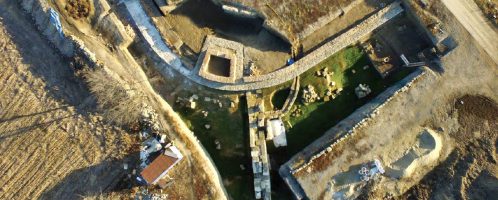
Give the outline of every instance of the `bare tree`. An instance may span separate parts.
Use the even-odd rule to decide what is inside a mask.
[[[120,81],[101,68],[93,70],[89,70],[83,73],[84,76],[91,92],[96,98],[100,108],[103,114],[106,119],[121,125],[126,125],[135,122],[139,119],[146,97],[141,90],[137,89],[137,84],[131,84],[124,81]]]

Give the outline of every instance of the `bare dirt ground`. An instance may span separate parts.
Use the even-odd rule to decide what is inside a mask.
[[[92,110],[94,101],[71,69],[68,61],[63,59],[38,33],[28,18],[17,8],[15,3],[2,0],[0,4],[0,64],[2,68],[0,76],[0,170],[2,186],[0,192],[0,199],[36,199],[41,197],[50,199],[77,198],[84,196],[92,196],[109,189],[124,175],[121,165],[131,157],[126,153],[131,143],[131,138],[125,131],[102,122],[100,117],[86,112]]]
[[[290,56],[290,46],[279,38],[267,31],[261,27],[262,20],[244,20],[235,18],[222,12],[221,8],[208,1],[200,0],[189,0],[185,3],[170,13],[163,16],[152,1],[148,1],[142,0],[141,2],[144,7],[165,40],[171,43],[171,32],[173,32],[194,52],[198,55],[203,45],[206,35],[214,35],[241,43],[245,45],[245,64],[250,60],[256,64],[261,73],[268,73],[285,66],[285,62]],[[195,56],[194,64],[197,61]]]
[[[491,57],[498,64],[498,46],[496,42],[498,37],[498,32],[492,27],[488,21],[483,15],[479,8],[474,1],[470,0],[453,1],[447,0],[441,0],[448,8],[458,20],[469,32]]]
[[[455,140],[455,148],[446,160],[424,177],[421,182],[409,190],[401,199],[492,199],[498,192],[498,169],[497,158],[498,154],[497,150],[498,122],[498,104],[489,98],[482,96],[474,96],[466,95],[454,101],[454,107],[448,112],[456,112],[460,126],[459,131],[450,134]]]
[[[450,154],[454,148],[458,149],[458,143],[454,140],[463,140],[467,137],[458,137],[467,126],[473,127],[460,120],[460,115],[451,115],[447,112],[455,106],[454,101],[467,94],[484,96],[496,102],[498,101],[498,67],[487,52],[480,45],[480,41],[474,39],[441,2],[435,2],[440,11],[438,15],[448,28],[448,32],[455,38],[459,46],[446,56],[442,58],[443,71],[439,72],[428,71],[427,75],[417,81],[412,88],[401,94],[385,105],[377,116],[370,121],[368,125],[359,129],[355,137],[347,140],[331,153],[321,157],[314,161],[318,164],[310,166],[320,169],[299,175],[298,180],[309,198],[313,199],[324,195],[328,189],[327,184],[335,174],[345,171],[350,167],[378,157],[388,156],[390,151],[379,152],[382,147],[390,147],[385,149],[395,149],[402,146],[390,146],[385,139],[392,138],[404,138],[424,128],[431,128],[436,130],[441,126],[444,130],[442,135],[449,138],[443,145],[443,152],[440,163],[451,162],[452,156],[457,161],[461,158],[465,161],[455,165],[456,169],[463,168],[466,172],[467,158]],[[429,166],[417,170],[418,175],[410,177],[396,187],[378,190],[380,197],[389,196],[393,193],[402,193],[423,179],[425,173],[430,173],[433,167]],[[485,142],[474,147],[477,163],[486,161],[490,163],[490,169],[495,167],[493,159],[488,158],[496,144],[496,136],[487,138],[489,145]],[[495,170],[484,170],[481,179],[485,182],[496,177]],[[497,37],[488,37],[484,41],[488,41],[488,46],[498,44]],[[486,185],[481,182],[473,182],[469,179],[469,185]],[[448,181],[441,181],[438,185],[447,185]],[[489,161],[485,160],[479,161],[478,157],[486,157]],[[475,121],[482,126],[484,120],[480,121]],[[431,190],[424,190],[429,191],[430,196],[435,195]],[[481,131],[480,135],[487,137],[485,133]],[[472,144],[472,138],[465,142]],[[478,177],[479,173],[470,177]],[[371,198],[378,199],[379,195]],[[465,115],[466,111],[460,111]],[[462,188],[469,188],[467,185]],[[493,123],[488,120],[488,124]],[[461,152],[463,156],[466,152]],[[375,189],[384,187],[380,186]]]

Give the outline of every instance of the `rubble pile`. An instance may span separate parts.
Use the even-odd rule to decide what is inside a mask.
[[[255,62],[250,61],[244,71],[244,75],[249,76],[256,76],[261,74],[259,69],[258,69],[254,63]]]
[[[365,97],[371,93],[371,90],[369,86],[365,84],[359,84],[359,86],[355,88],[355,92],[356,96],[360,99]]]
[[[300,105],[297,105],[295,109],[291,112],[291,117],[298,117],[302,115],[303,113],[303,112]]]
[[[320,98],[316,92],[314,87],[312,85],[308,85],[303,89],[302,98],[303,99],[301,99],[304,104],[312,103],[315,102],[320,99]]]

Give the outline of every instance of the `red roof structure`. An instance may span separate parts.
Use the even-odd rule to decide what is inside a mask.
[[[171,168],[178,162],[182,159],[182,156],[176,147],[172,146],[167,149],[165,153],[161,154],[141,172],[141,175],[145,181],[149,184],[156,184],[160,179],[164,177]]]

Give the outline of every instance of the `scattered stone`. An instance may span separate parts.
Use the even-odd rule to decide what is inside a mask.
[[[234,102],[230,102],[230,106],[231,108],[235,108],[235,103]]]
[[[205,124],[204,126],[207,130],[211,129],[211,125],[209,124]]]
[[[369,69],[369,65],[365,65],[363,68],[363,70],[365,70]]]
[[[240,166],[241,170],[245,170],[246,169],[244,165],[242,164],[240,164]]]
[[[437,131],[438,130],[440,132],[444,132],[445,129],[442,127],[438,127]]]
[[[191,109],[195,109],[196,107],[196,102],[191,99],[192,100],[187,101],[187,107]]]
[[[219,109],[220,108],[224,107],[222,106],[224,105],[220,102],[218,102]]]
[[[353,69],[352,68],[352,73],[355,74],[357,72]]]
[[[301,98],[302,98],[303,103],[307,104],[308,103],[312,103],[316,101],[319,97],[315,90],[315,89],[312,85],[308,85],[304,88],[303,93]]]
[[[126,163],[123,164],[123,169],[126,170],[128,169],[128,164]]]
[[[209,112],[208,111],[204,111],[204,110],[200,112],[203,114],[204,118],[206,118],[208,116]]]
[[[204,97],[204,101],[207,102],[211,101],[211,98],[209,97]]]
[[[331,81],[329,85],[329,86],[334,87],[336,86],[336,82],[335,81]]]
[[[214,142],[216,146],[216,148],[217,150],[221,150],[221,144],[219,140],[217,138]]]
[[[355,92],[356,96],[360,99],[365,97],[372,92],[371,91],[371,90],[368,85],[364,84],[359,84],[359,86],[355,88]]]
[[[295,109],[294,109],[291,114],[292,117],[298,117],[302,115],[303,113],[303,112],[299,107]]]
[[[200,99],[199,98],[198,95],[195,94],[191,96],[191,99],[196,100]]]
[[[257,67],[254,62],[250,61],[249,62],[247,68],[245,70],[245,75],[252,76],[258,75],[260,74],[260,70]]]
[[[338,87],[336,94],[340,94],[343,90],[343,88],[341,86],[339,89]]]
[[[326,97],[332,96],[333,95],[333,91],[329,88],[329,90],[328,88],[325,94]]]

